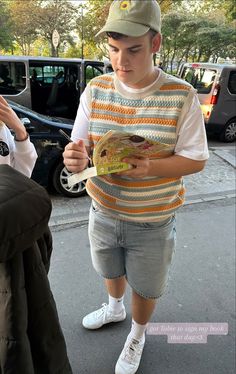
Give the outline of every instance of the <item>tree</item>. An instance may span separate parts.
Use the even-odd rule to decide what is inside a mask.
[[[158,0],[158,4],[160,5],[162,15],[163,15],[175,9],[181,4],[183,0]]]
[[[65,0],[42,0],[37,16],[37,27],[40,34],[49,44],[51,49],[51,56],[58,56],[58,51],[63,42],[68,42],[73,45],[73,40],[70,34],[75,26],[74,22],[76,11],[75,7],[69,1]],[[60,38],[59,46],[55,48],[52,42],[52,37],[54,29],[58,31]]]
[[[193,43],[188,38],[189,34],[185,32],[188,19],[184,13],[178,12],[170,12],[163,17],[162,30],[163,37],[162,41],[161,54],[161,60],[163,64],[164,69],[170,69],[171,73],[173,72],[173,65],[175,60],[179,60],[179,54],[182,56],[180,60],[184,58],[185,53],[189,53],[189,44]],[[185,25],[185,27],[182,26]]]
[[[96,34],[104,25],[106,21],[112,0],[88,0],[80,6],[79,16],[77,20],[77,28],[79,37],[83,44],[82,44],[81,48],[84,52],[84,45],[87,46],[89,45],[95,53],[98,58],[108,57],[108,52],[104,44],[103,40],[95,39]],[[166,12],[174,6],[182,2],[182,0],[159,0],[158,2],[160,5],[162,13]]]
[[[236,9],[235,0],[228,0],[225,2],[224,3],[223,7],[225,11],[226,17],[229,21],[235,21],[236,19]]]
[[[9,3],[9,8],[12,25],[12,30],[14,37],[14,39],[19,46],[22,54],[24,55],[28,55],[30,54],[33,42],[37,39],[37,33],[35,25],[36,25],[36,16],[38,12],[39,8],[39,1],[31,0],[24,1],[18,0],[11,0]]]
[[[164,68],[169,70],[172,74],[174,70],[178,70],[179,65],[184,61],[201,61],[206,62],[210,60],[217,63],[219,57],[227,58],[235,56],[235,45],[236,33],[232,26],[223,22],[222,14],[220,19],[199,14],[197,17],[178,11],[180,12],[169,12],[163,19],[163,27],[162,25],[163,40],[161,52],[161,57],[163,62]]]
[[[9,3],[4,0],[0,0],[0,48],[7,50],[12,47],[12,41],[13,37],[11,27],[12,29],[12,25],[9,10]]]
[[[197,38],[197,44],[199,53],[196,61],[208,62],[211,58],[216,63],[219,57],[225,58],[235,56],[235,33],[233,29],[224,25],[220,25],[217,23],[210,22],[206,27],[199,28],[196,34]]]

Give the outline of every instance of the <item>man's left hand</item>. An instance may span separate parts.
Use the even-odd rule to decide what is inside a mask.
[[[131,169],[116,174],[123,176],[127,176],[131,178],[137,179],[141,179],[148,176],[149,168],[150,164],[150,160],[148,158],[144,158],[131,157],[121,160],[131,165],[132,167]]]

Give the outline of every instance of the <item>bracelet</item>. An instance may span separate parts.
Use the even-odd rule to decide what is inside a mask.
[[[16,136],[15,134],[14,136],[14,140],[18,142],[22,142],[27,140],[29,138],[29,134],[27,132],[27,137],[25,139],[21,140],[17,139]]]

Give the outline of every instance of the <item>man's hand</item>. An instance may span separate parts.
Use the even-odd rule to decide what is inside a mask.
[[[79,172],[83,170],[88,166],[89,160],[88,154],[83,140],[79,140],[78,142],[74,143],[75,142],[70,142],[65,148],[64,152],[63,153],[64,163],[67,169],[72,172],[75,173]]]
[[[143,158],[127,157],[122,160],[128,163],[134,167],[128,171],[120,172],[119,175],[126,176],[133,178],[155,177],[176,178],[191,174],[196,173],[202,170],[205,166],[206,160],[195,160],[191,159],[181,156],[174,155],[164,158],[151,160],[147,158]]]
[[[28,135],[24,126],[16,114],[11,108],[5,99],[1,96],[0,97],[0,121],[1,121],[6,124],[8,128],[13,130],[15,134],[16,140],[21,141],[26,140],[28,136]]]
[[[123,176],[127,176],[131,178],[137,179],[147,177],[149,172],[150,161],[148,158],[144,158],[130,157],[131,158],[126,158],[121,161],[123,161],[131,165],[133,167],[130,169],[116,174],[118,174]]]

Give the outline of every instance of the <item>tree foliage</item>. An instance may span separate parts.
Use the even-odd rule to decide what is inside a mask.
[[[9,52],[9,48],[14,48],[14,53],[43,55],[50,54],[51,56],[64,55],[68,57],[103,58],[108,56],[104,39],[95,38],[96,33],[100,30],[105,23],[112,0],[89,0],[78,2],[77,6],[73,5],[71,1],[67,0],[0,0],[0,48]],[[235,30],[236,20],[235,0],[157,0],[160,5],[162,13],[162,26],[163,42],[160,57],[166,67],[173,71],[182,61],[217,61],[218,57],[227,58],[235,58],[235,49],[236,41]],[[55,49],[52,42],[53,30],[57,30],[60,36],[60,45]],[[77,36],[78,44],[74,42]]]
[[[181,62],[190,61],[201,61],[206,62],[208,61],[217,62],[219,57],[224,59],[231,58],[235,58],[236,46],[236,35],[234,22],[228,20],[227,12],[224,7],[219,8],[219,3],[215,0],[215,2],[204,0],[199,1],[197,0],[191,0],[186,3],[184,1],[177,11],[168,12],[163,18],[162,35],[163,33],[163,42],[161,52],[161,59],[165,68],[172,72],[177,69]],[[209,14],[206,10],[211,11]],[[189,11],[191,8],[191,14]]]
[[[12,25],[11,18],[9,12],[9,3],[4,0],[0,0],[0,48],[7,50],[12,47],[12,41],[13,37],[12,30]]]
[[[72,38],[70,34],[71,30],[73,30],[75,26],[74,23],[74,19],[76,11],[73,5],[69,1],[65,0],[41,0],[37,15],[37,27],[40,34],[49,44],[51,49],[51,56],[57,56],[60,46],[63,42],[67,41],[72,44]],[[52,36],[54,29],[58,31],[60,38],[59,46],[55,48],[52,41]]]
[[[12,30],[14,37],[15,42],[17,43],[23,55],[28,55],[30,54],[33,42],[36,40],[38,35],[35,27],[36,21],[36,16],[38,8],[38,2],[34,0],[20,1],[22,0],[11,0],[9,3],[9,9],[12,25]]]

